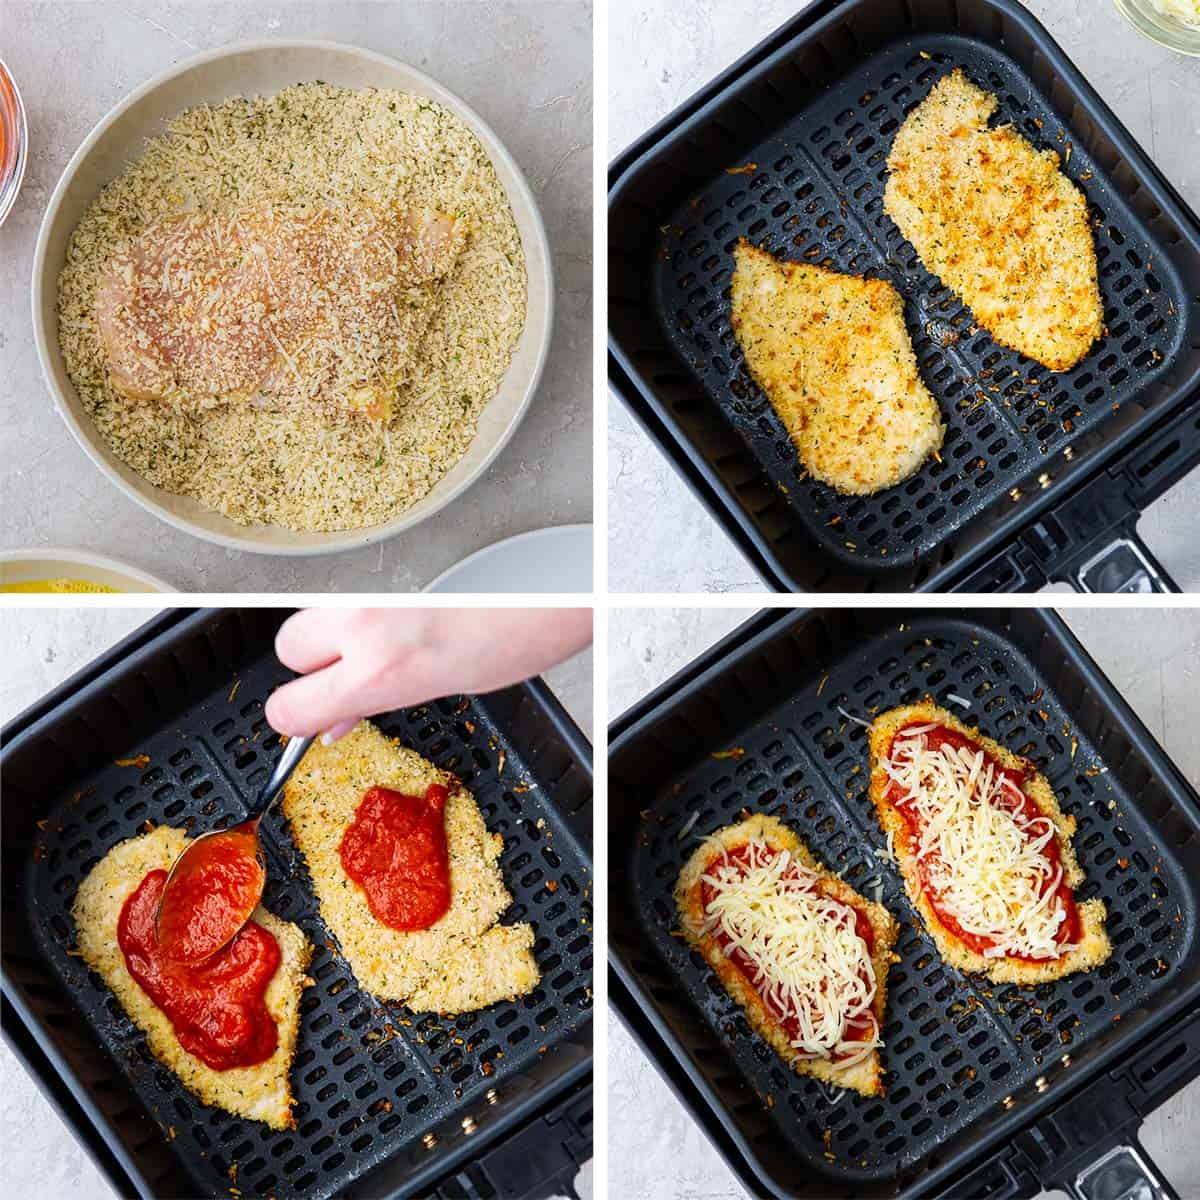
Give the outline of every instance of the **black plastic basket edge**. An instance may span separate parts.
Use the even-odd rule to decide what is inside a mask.
[[[753,1167],[743,1156],[739,1147],[722,1126],[713,1124],[705,1119],[706,1102],[655,1027],[641,1004],[610,957],[608,972],[609,1003],[612,1010],[637,1047],[653,1066],[658,1076],[713,1145],[721,1157],[748,1190],[756,1178]]]
[[[3,1001],[0,1034],[22,1063],[38,1089],[62,1119],[98,1169],[121,1195],[154,1196],[152,1186],[102,1112],[94,1103],[81,1079],[47,1036],[19,988],[12,979],[4,962],[0,959],[0,997]],[[176,626],[197,615],[198,610],[172,609],[158,613],[87,663],[0,728],[0,749],[8,750],[14,742],[24,738],[67,699],[95,685],[118,661],[137,651]]]
[[[0,1034],[98,1169],[120,1195],[136,1195],[152,1200],[156,1193],[104,1113],[91,1101],[87,1088],[45,1032],[4,965],[0,961]],[[0,728],[0,748],[30,733],[67,698],[102,682],[108,671],[125,658],[185,622],[201,623],[217,609],[171,609],[155,615],[88,663]],[[593,1056],[589,1054],[545,1087],[532,1089],[494,1121],[479,1127],[477,1136],[463,1141],[407,1180],[406,1193],[428,1188],[449,1175],[551,1106],[592,1072]],[[540,676],[523,685],[546,712],[590,778],[593,772],[592,745]],[[574,813],[563,810],[562,817],[591,852],[593,840],[590,804]],[[579,1033],[590,1034],[594,1021],[591,1013],[579,1025]]]
[[[626,410],[654,447],[669,463],[692,494],[726,536],[749,562],[756,573],[772,591],[785,592],[793,590],[792,585],[776,572],[770,556],[763,551],[758,540],[738,522],[728,520],[729,513],[709,475],[692,462],[671,430],[648,404],[644,409],[634,402],[631,392],[641,392],[621,364],[621,359],[610,344],[608,352],[608,385],[621,401]]]
[[[44,1044],[35,1034],[36,1019],[6,979],[2,977],[0,997],[0,1036],[33,1081],[39,1092],[74,1137],[93,1164],[119,1195],[153,1196],[149,1183],[119,1142],[114,1148],[103,1135],[104,1116],[89,1102],[87,1095],[69,1086],[74,1074],[53,1047]]]
[[[664,414],[654,392],[622,350],[610,326],[608,330],[609,383],[612,388],[715,519],[771,587],[793,592],[802,591],[728,486]],[[1025,503],[947,565],[932,565],[928,576],[915,590],[932,592],[953,580],[968,577],[1012,546],[1020,536],[1066,497],[1096,479],[1126,451],[1149,439],[1182,414],[1200,377],[1200,367],[1195,377],[1179,388],[1180,395],[1153,421],[1133,426],[1088,453],[1088,470],[1069,473],[1025,498]],[[760,66],[803,31],[812,31],[839,16],[838,10],[853,0],[822,0],[779,27],[676,108],[612,160],[608,172],[608,204],[610,212],[631,175],[683,123],[700,116],[740,76]],[[1029,38],[1053,46],[1073,89],[1086,102],[1091,117],[1127,161],[1135,162],[1140,177],[1151,185],[1161,206],[1181,225],[1200,239],[1200,219],[1148,156],[1043,25],[1027,9],[1011,0],[986,0],[1021,25]],[[864,570],[860,577],[866,591],[879,568]],[[1128,532],[1153,563],[1153,558],[1132,529],[1135,511]],[[1200,465],[1200,445],[1195,446],[1188,471]]]
[[[630,1004],[638,1011],[620,1015],[669,1087],[748,1187],[764,1187],[773,1195],[773,1178],[738,1128],[732,1128],[723,1116],[724,1104],[701,1075],[685,1069],[686,1086],[682,1088],[674,1070],[665,1068],[693,1060],[685,1047],[660,1014],[635,973],[627,967],[610,942],[608,963],[619,984],[612,996],[614,1008]],[[1149,1018],[1133,1045],[1122,1044],[1120,1037],[1072,1075],[1068,1084],[1064,1076],[1042,1094],[1028,1094],[975,1145],[966,1161],[952,1158],[921,1178],[918,1188],[903,1188],[897,1199],[933,1194],[951,1195],[941,1190],[950,1182],[986,1170],[1018,1133],[1066,1106],[1115,1067],[1119,1058],[1168,1038],[1176,1031],[1168,1023],[1180,1014],[1193,1021],[1200,1019],[1200,1006],[1183,996],[1165,1004]],[[801,621],[812,609],[774,609],[762,610],[740,624],[615,719],[608,730],[609,755],[619,751],[628,734],[667,700],[701,687],[707,675],[720,669],[728,656],[754,642],[773,638],[784,621]],[[1200,815],[1200,793],[1183,775],[1060,616],[1050,609],[1029,609],[1070,652],[1081,675],[1105,693],[1110,714],[1126,731],[1155,771],[1166,776]],[[751,1182],[726,1152],[731,1143],[739,1160],[754,1173]],[[666,1065],[658,1058],[665,1049],[672,1062]],[[1192,1074],[1200,1074],[1199,1060]]]
[[[682,1068],[675,1054],[648,1018],[644,1003],[626,983],[610,959],[608,978],[610,1006],[622,1025],[664,1083],[747,1191],[754,1195],[762,1185],[762,1178],[721,1124],[709,1120],[709,1104]],[[942,1186],[927,1195],[942,1200],[961,1200],[965,1197],[986,1196],[996,1199],[1032,1195],[1045,1188],[1019,1139],[1037,1124],[1032,1119],[1003,1144],[948,1172]],[[1135,1108],[1141,1118],[1200,1075],[1200,1054],[1187,1070],[1162,1096],[1155,1096],[1147,1109]],[[1141,1056],[1151,1057],[1178,1031],[1173,1027],[1141,1040],[1131,1049]],[[1089,1087],[1102,1087],[1108,1080],[1099,1072],[1090,1083],[1083,1083],[1074,1094],[1061,1096],[1059,1104],[1042,1118],[1053,1117],[1074,1100],[1081,1100]],[[1192,1039],[1200,1046],[1200,1010],[1184,1018],[1193,1026]]]

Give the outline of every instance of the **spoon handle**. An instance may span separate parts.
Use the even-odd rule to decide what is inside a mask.
[[[255,821],[261,818],[268,810],[281,791],[286,782],[315,739],[313,736],[298,738],[290,738],[285,745],[272,773],[263,786],[255,802],[248,813],[247,820]]]

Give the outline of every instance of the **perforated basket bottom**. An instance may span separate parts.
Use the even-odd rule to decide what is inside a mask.
[[[924,557],[1037,468],[1052,469],[1055,459],[1166,371],[1183,347],[1188,301],[1166,255],[1088,154],[1072,144],[1053,108],[1005,53],[958,35],[906,38],[873,55],[798,112],[760,111],[763,129],[787,122],[702,187],[668,218],[653,278],[656,310],[670,342],[818,545],[852,568],[895,565]],[[1058,150],[1066,172],[1086,194],[1091,212],[1107,333],[1075,368],[1059,375],[995,343],[953,293],[924,270],[914,250],[882,210],[887,154],[904,116],[956,65],[1000,99],[994,124],[1011,123],[1034,145]],[[742,235],[780,257],[891,280],[905,297],[905,315],[923,379],[937,400],[948,427],[940,461],[930,461],[909,482],[872,497],[846,497],[808,479],[778,415],[750,377],[730,325],[729,297],[733,246]],[[757,91],[746,87],[743,103],[753,108]]]
[[[75,936],[70,910],[79,882],[112,845],[143,830],[146,821],[204,830],[236,822],[277,756],[279,743],[262,716],[262,701],[285,677],[274,660],[257,665],[205,698],[172,726],[129,750],[150,762],[106,766],[52,806],[26,882],[30,921],[40,948],[96,1036],[103,1042],[201,1194],[321,1198],[343,1193],[369,1168],[399,1153],[423,1156],[422,1135],[493,1087],[505,1096],[534,1086],[523,1074],[578,1028],[591,1006],[592,908],[590,870],[576,842],[520,754],[491,724],[484,703],[448,701],[379,719],[380,727],[463,779],[475,794],[488,827],[505,837],[501,866],[515,901],[503,920],[534,922],[541,984],[531,995],[474,1014],[444,1019],[378,1003],[359,989],[321,922],[304,867],[277,812],[263,826],[271,875],[264,902],[270,910],[300,926],[317,948],[309,972],[316,985],[305,990],[292,1081],[297,1101],[295,1131],[276,1132],[201,1104],[153,1059],[142,1038],[99,978],[68,952]]]
[[[837,663],[824,678],[808,680],[796,697],[719,746],[665,786],[648,811],[629,866],[646,935],[672,975],[699,1007],[747,1087],[748,1103],[767,1104],[772,1135],[800,1156],[790,1186],[815,1190],[833,1175],[847,1181],[890,1180],[946,1144],[1005,1097],[1018,1092],[1134,1008],[1146,1004],[1183,967],[1193,948],[1187,880],[1126,795],[1114,786],[1103,762],[1029,662],[1001,637],[966,622],[942,619],[911,622]],[[1114,955],[1098,971],[1030,989],[988,984],[945,966],[907,899],[897,868],[878,853],[885,845],[868,796],[869,764],[866,730],[843,717],[838,706],[862,719],[929,694],[954,712],[951,692],[972,703],[966,720],[1040,766],[1078,829],[1073,843],[1088,880],[1078,895],[1105,900]],[[885,1098],[872,1100],[794,1075],[757,1034],[699,956],[680,939],[672,891],[680,869],[701,837],[738,820],[741,810],[774,813],[798,832],[816,856],[870,898],[878,898],[903,923],[889,989],[884,1035]],[[681,842],[677,833],[698,812],[693,830]]]

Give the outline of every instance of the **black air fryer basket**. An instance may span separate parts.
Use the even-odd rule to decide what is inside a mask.
[[[1152,1182],[1146,1196],[1173,1196],[1135,1139],[1142,1117],[1200,1073],[1200,799],[1057,616],[1043,610],[916,611],[879,609],[760,613],[616,721],[609,734],[609,869],[626,884],[609,892],[610,1001],[752,1195],[806,1196],[1027,1198],[1043,1187],[1062,1187],[1078,1197],[1134,1195],[1113,1185],[1145,1174]],[[1037,763],[1078,825],[1074,846],[1087,877],[1081,898],[1103,897],[1114,954],[1100,969],[1033,988],[990,984],[945,965],[909,903],[870,804],[867,732],[856,722],[928,694],[952,710],[966,701],[965,720]],[[884,1026],[885,1097],[866,1098],[798,1076],[758,1037],[702,959],[680,938],[672,891],[679,872],[701,837],[738,820],[743,810],[776,814],[798,832],[819,859],[902,921]]]
[[[772,588],[810,591],[1031,590],[1054,578],[1091,591],[1178,590],[1135,533],[1140,512],[1200,461],[1200,223],[1042,27],[1015,0],[818,0],[646,134],[611,166],[609,202],[610,384]],[[999,115],[1036,145],[1053,147],[1089,201],[1107,333],[1076,368],[1058,375],[993,342],[954,295],[927,272],[882,208],[886,157],[897,127],[940,77],[957,66],[1000,99]],[[941,456],[899,486],[869,497],[844,497],[806,477],[780,420],[748,374],[729,322],[732,247],[741,235],[783,257],[891,280],[900,289],[922,374],[949,427]]]
[[[3,1033],[120,1195],[302,1198],[497,1195],[536,1198],[570,1190],[578,1165],[591,1154],[592,789],[590,745],[540,680],[477,698],[454,698],[376,718],[382,728],[462,779],[476,796],[487,825],[504,836],[501,866],[515,901],[503,920],[533,922],[542,984],[529,996],[457,1018],[413,1014],[361,992],[325,929],[301,860],[277,811],[263,823],[270,877],[264,902],[273,912],[300,925],[315,945],[292,1073],[297,1128],[282,1133],[203,1105],[160,1066],[106,987],[73,953],[71,905],[80,880],[113,845],[154,821],[202,830],[237,822],[280,749],[262,714],[265,698],[288,676],[272,653],[275,633],[286,612],[250,609],[168,613],[158,617],[6,727],[0,765],[3,788]]]

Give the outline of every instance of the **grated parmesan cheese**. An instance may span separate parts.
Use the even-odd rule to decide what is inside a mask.
[[[854,715],[840,705],[836,706],[838,712],[847,720],[869,730],[871,727],[871,723]]]
[[[700,815],[699,810],[695,810],[681,829],[677,837],[677,841],[683,841],[694,828],[698,821]]]

